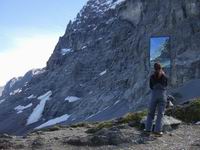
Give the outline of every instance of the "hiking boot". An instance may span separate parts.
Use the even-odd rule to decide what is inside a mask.
[[[144,130],[144,132],[143,132],[145,136],[150,136],[151,131]]]
[[[153,132],[153,134],[157,137],[162,137],[163,136],[163,132]]]

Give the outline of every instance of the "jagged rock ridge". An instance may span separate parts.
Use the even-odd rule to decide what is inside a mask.
[[[2,92],[2,97],[6,97],[11,95],[15,95],[17,93],[21,92],[22,88],[22,87],[27,86],[27,85],[31,80],[35,76],[44,72],[46,70],[44,69],[33,69],[29,71],[22,77],[17,77],[17,78],[15,77],[10,80],[11,81],[8,81],[4,87],[3,91]]]
[[[36,76],[30,80],[28,85],[22,88],[20,92],[10,96],[4,97],[5,101],[0,104],[0,132],[18,134],[22,134],[37,127],[50,120],[59,118],[68,115],[67,120],[63,120],[68,124],[83,121],[87,121],[104,120],[120,116],[129,111],[135,111],[146,106],[149,93],[148,80],[150,73],[149,50],[149,40],[151,36],[156,36],[165,35],[170,36],[171,46],[172,51],[171,56],[172,67],[170,78],[172,87],[181,85],[191,80],[200,78],[200,60],[199,56],[200,38],[199,22],[200,18],[200,2],[197,0],[188,1],[176,0],[163,1],[131,0],[118,1],[114,0],[89,0],[77,16],[77,18],[69,23],[64,35],[60,37],[53,53],[47,63],[46,71]],[[27,126],[27,120],[34,111],[39,112],[40,117],[37,121]],[[48,92],[52,92],[51,96],[46,100],[37,99]],[[18,114],[14,108],[20,105],[24,112]],[[79,99],[75,101],[65,100],[67,97]]]

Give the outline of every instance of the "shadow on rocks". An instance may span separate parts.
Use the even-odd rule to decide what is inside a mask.
[[[117,128],[104,129],[104,128],[91,135],[89,135],[85,137],[73,137],[66,140],[64,140],[64,144],[65,143],[77,146],[95,146],[112,145],[119,145],[123,143],[127,143],[131,141],[125,137],[121,131]]]
[[[41,148],[45,143],[44,144],[44,139],[40,137],[36,139],[32,142],[32,148],[35,149]]]
[[[0,149],[10,149],[14,146],[12,142],[10,142],[10,139],[8,139],[2,138],[4,139],[0,139]]]
[[[195,149],[193,150],[200,149],[200,139],[199,139],[195,141],[191,144],[191,145],[190,149],[192,150]]]

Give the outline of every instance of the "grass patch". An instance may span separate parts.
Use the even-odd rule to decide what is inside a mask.
[[[79,123],[71,125],[69,126],[73,128],[84,127],[88,128],[89,127],[89,123],[84,122],[80,122],[82,123]]]
[[[113,120],[97,123],[99,124],[95,124],[95,126],[87,130],[86,133],[94,133],[104,128],[109,128],[120,125],[125,124],[133,123],[134,121],[135,127],[139,127],[136,125],[139,125],[142,118],[147,115],[147,111],[146,110],[144,111],[133,113],[129,113],[122,117],[115,120]]]
[[[196,100],[195,100],[184,106],[177,106],[174,108],[170,109],[166,111],[166,114],[174,117],[183,121],[187,123],[192,123],[196,122],[200,120],[200,98]]]
[[[117,123],[119,124],[123,124],[132,122],[136,122],[136,123],[141,121],[142,118],[147,115],[147,110],[143,111],[142,111],[134,113],[129,113],[123,117],[118,119]]]
[[[110,128],[114,126],[114,123],[111,121],[105,121],[107,122],[103,122],[96,124],[96,126],[87,130],[86,133],[94,133],[102,129],[103,128]]]
[[[46,132],[53,131],[57,131],[62,129],[62,127],[57,125],[56,125],[54,126],[53,126],[41,129],[39,130],[42,131]]]

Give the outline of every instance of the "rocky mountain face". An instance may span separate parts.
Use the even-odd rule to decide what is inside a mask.
[[[2,90],[3,92],[4,87],[0,87],[0,97],[2,94]]]
[[[159,0],[152,1],[142,0],[89,0],[79,13],[74,21],[70,21],[64,35],[60,37],[52,55],[49,59],[45,70],[30,80],[26,86],[21,86],[21,91],[13,94],[8,94],[12,92],[5,87],[3,101],[0,105],[0,133],[23,134],[39,126],[44,126],[62,122],[68,124],[84,121],[88,121],[105,120],[123,115],[127,112],[139,110],[146,107],[148,97],[150,92],[148,84],[148,80],[151,73],[149,55],[149,41],[151,36],[170,36],[171,58],[170,88],[178,87],[191,80],[200,78],[200,15],[200,2],[196,0],[187,1],[181,0],[176,1],[172,0],[165,1]],[[12,85],[12,81],[8,86]]]
[[[11,80],[7,82],[2,92],[2,97],[7,97],[11,95],[16,95],[14,94],[19,93],[21,92],[23,87],[26,86],[27,86],[27,85],[31,80],[35,76],[39,74],[43,73],[44,70],[42,69],[34,69],[29,71],[22,77],[17,77],[17,78],[15,77],[11,79]]]

